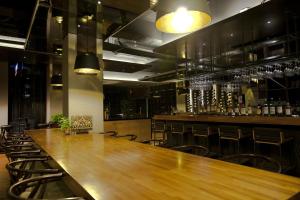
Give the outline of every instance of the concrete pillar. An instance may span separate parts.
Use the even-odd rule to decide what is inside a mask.
[[[46,116],[46,120],[48,123],[51,119],[51,116],[63,113],[63,92],[62,88],[53,88],[50,84],[52,75],[55,74],[59,73],[57,72],[55,72],[53,68],[53,60],[54,59],[50,58],[49,63],[47,74],[47,103],[46,108],[47,112]]]
[[[66,34],[64,39],[63,50],[63,113],[70,118],[73,116],[81,115],[79,116],[85,115],[92,116],[93,124],[93,128],[92,132],[95,133],[103,132],[104,128],[103,127],[104,120],[103,119],[103,74],[102,72],[96,76],[94,75],[79,75],[74,72],[74,68],[75,60],[77,53],[77,34],[75,30],[77,29],[77,21],[74,17],[74,14],[77,10],[76,1],[69,1],[69,5],[68,5],[71,15],[69,16],[67,28],[68,30]],[[96,37],[94,42],[97,44],[96,52],[102,64],[102,55],[99,54],[102,53],[102,39],[100,38],[96,39]],[[91,37],[89,41],[92,41]]]
[[[1,82],[0,87],[0,125],[3,125],[8,124],[8,62],[6,61],[0,61],[0,78]]]

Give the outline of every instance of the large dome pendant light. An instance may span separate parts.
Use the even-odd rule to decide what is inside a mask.
[[[193,32],[202,28],[210,23],[212,19],[210,12],[209,5],[207,0],[160,0],[157,7],[156,27],[159,31],[167,33],[188,33]]]
[[[84,53],[76,56],[75,64],[74,68],[74,72],[78,74],[84,74],[97,75],[100,71],[100,67],[99,60],[95,53],[92,53],[88,51],[88,30],[87,33],[87,51]],[[87,24],[89,20],[90,19],[87,19]]]

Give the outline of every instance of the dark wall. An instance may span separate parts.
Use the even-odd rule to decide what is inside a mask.
[[[37,123],[45,122],[46,118],[46,64],[30,64],[19,62],[12,63],[9,66],[9,122],[14,122],[21,118],[27,118],[30,128],[34,128]]]

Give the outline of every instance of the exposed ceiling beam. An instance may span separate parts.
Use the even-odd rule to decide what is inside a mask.
[[[132,13],[139,14],[140,14],[149,8],[149,0],[102,0],[103,7],[104,6],[115,8],[120,10],[124,10]]]

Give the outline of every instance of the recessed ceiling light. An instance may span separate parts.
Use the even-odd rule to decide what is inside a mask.
[[[99,6],[101,3],[101,1],[96,2],[98,3]]]
[[[10,41],[15,42],[25,43],[26,39],[24,38],[13,37],[2,35],[0,35],[0,40]]]
[[[0,46],[2,47],[15,48],[20,49],[24,49],[24,45],[22,44],[17,44],[2,42],[0,42]]]
[[[235,35],[232,33],[231,32],[230,37],[233,37]]]
[[[272,23],[269,19],[269,21],[267,21],[267,24],[271,24]]]

